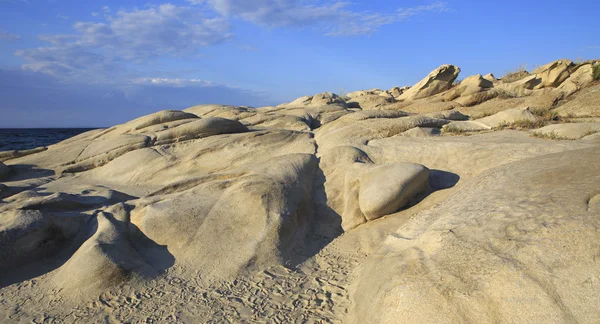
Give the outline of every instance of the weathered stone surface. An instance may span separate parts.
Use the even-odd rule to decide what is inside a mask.
[[[451,65],[443,65],[432,71],[426,78],[425,78],[404,92],[397,98],[401,100],[413,100],[428,97],[449,89],[452,84],[460,72],[460,70],[457,66]]]

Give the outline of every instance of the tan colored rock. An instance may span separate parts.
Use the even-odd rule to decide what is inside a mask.
[[[409,163],[402,164],[380,165],[371,168],[360,175],[360,181],[359,200],[360,208],[365,217],[369,221],[396,212],[403,207],[414,197],[425,190],[428,185],[429,170],[422,165]]]
[[[569,96],[590,84],[593,80],[593,64],[585,64],[580,66],[574,71],[570,74],[569,78],[562,82],[558,88],[559,89],[565,92],[565,97]]]
[[[491,127],[496,127],[504,123],[512,123],[518,121],[525,120],[534,121],[538,119],[533,115],[529,109],[529,107],[524,108],[509,109],[497,113],[493,115],[475,120],[477,122],[487,125]]]
[[[460,97],[465,97],[479,92],[484,91],[494,86],[492,82],[484,78],[479,74],[465,78],[458,86],[457,86],[447,93],[444,97],[445,101],[451,101],[456,99]]]
[[[163,144],[193,139],[198,138],[202,138],[220,134],[239,133],[248,131],[248,129],[238,121],[234,120],[217,117],[209,117],[201,119],[159,132],[156,135],[156,144]]]
[[[493,82],[497,82],[499,80],[491,73],[489,73],[482,77],[485,79],[493,83]]]
[[[478,121],[453,121],[441,127],[444,132],[469,132],[478,131],[489,130],[493,128],[486,124],[482,123]]]
[[[600,123],[591,123],[579,123],[557,124],[550,125],[531,131],[537,134],[548,136],[554,136],[560,139],[578,139],[595,133],[600,132]]]
[[[460,70],[457,66],[451,65],[443,65],[432,71],[426,78],[425,78],[413,86],[397,98],[401,100],[411,100],[429,97],[431,96],[449,89],[452,84],[460,72]]]
[[[354,289],[355,307],[349,318],[355,323],[397,323],[399,319],[411,323],[455,323],[459,322],[488,323],[501,322],[528,323],[599,322],[600,312],[590,306],[600,302],[594,285],[578,285],[582,278],[588,278],[599,269],[598,263],[590,262],[599,247],[597,226],[589,223],[598,205],[597,186],[600,180],[600,161],[596,158],[600,151],[597,146],[592,148],[546,155],[501,166],[483,174],[463,185],[451,198],[412,219],[386,238],[384,243],[366,262]],[[543,225],[561,219],[552,227]]]
[[[329,92],[324,92],[326,93],[321,93],[314,96],[313,97],[310,104],[314,106],[319,106],[332,104],[341,105],[345,105],[346,103],[343,99],[336,94]]]
[[[366,110],[376,109],[390,104],[395,102],[394,98],[390,96],[374,95],[363,95],[351,98],[348,102],[349,107],[360,108]]]
[[[422,127],[416,127],[402,133],[402,135],[410,137],[426,137],[437,136],[441,135],[440,128]]]
[[[451,120],[467,120],[470,118],[459,111],[453,110],[447,110],[445,111],[422,114],[425,116],[433,118]]]
[[[541,83],[536,86],[537,88],[548,87],[557,87],[570,76],[570,68],[573,64],[573,62],[569,60],[557,60],[535,69],[532,73],[536,75],[536,77],[541,79]]]
[[[578,91],[565,102],[555,108],[555,111],[562,116],[573,116],[577,117],[600,116],[600,106],[598,103],[600,100],[600,84],[596,84],[582,89]],[[577,71],[572,75],[572,76],[576,75]],[[566,80],[565,84],[569,82]]]
[[[403,94],[406,90],[410,89],[410,87],[409,86],[399,87],[396,86],[390,90],[390,92],[394,98],[396,98]]]

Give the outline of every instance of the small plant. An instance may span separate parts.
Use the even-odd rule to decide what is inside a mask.
[[[546,133],[537,132],[533,132],[531,133],[531,137],[541,138],[541,139],[560,140],[568,140],[568,138],[560,136],[556,133],[553,131]]]
[[[504,122],[493,128],[493,130],[501,130],[506,129],[519,130],[523,130],[536,129],[547,125],[547,121],[541,119],[533,120],[525,119],[523,120],[519,120],[512,122]]]
[[[530,109],[531,113],[539,118],[549,122],[553,121],[557,121],[561,120],[561,116],[555,111],[550,109],[538,108],[534,108]]]
[[[593,79],[595,80],[599,80],[600,78],[600,64],[597,64],[593,66]]]
[[[466,130],[459,128],[453,125],[446,125],[446,126],[442,128],[443,132],[445,133],[449,133],[455,135],[468,135]]]
[[[516,70],[507,72],[504,77],[501,78],[502,81],[506,83],[511,83],[522,79],[531,74],[526,69],[527,66],[525,64],[521,64]]]

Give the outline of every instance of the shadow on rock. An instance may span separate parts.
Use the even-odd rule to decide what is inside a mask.
[[[85,291],[94,292],[122,282],[133,277],[154,277],[174,265],[175,259],[165,246],[161,246],[150,239],[133,224],[128,221],[128,208],[122,203],[108,207],[106,211],[98,211],[93,215],[72,212],[50,213],[37,210],[18,210],[2,213],[2,219],[14,225],[0,227],[0,244],[2,248],[0,255],[0,288],[38,277],[56,270],[53,279],[58,288],[76,288],[85,287]],[[18,219],[19,223],[11,222],[10,219]]]
[[[439,190],[448,189],[453,187],[457,184],[460,179],[459,175],[451,172],[433,169],[429,170],[429,184],[432,190],[436,191]]]
[[[37,168],[35,165],[25,164],[17,164],[8,166],[12,172],[4,178],[2,182],[7,182],[20,181],[54,176],[55,172],[53,170]]]
[[[324,186],[326,179],[324,174],[321,168],[317,168],[314,175],[313,190],[313,219],[303,242],[296,247],[292,256],[286,265],[294,268],[320,252],[321,250],[344,232],[341,225],[342,221],[342,217],[327,205],[327,195]]]

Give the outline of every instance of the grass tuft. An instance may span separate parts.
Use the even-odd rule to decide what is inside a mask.
[[[448,125],[442,128],[443,133],[447,133],[455,135],[469,135],[467,131],[456,127],[457,126],[452,125]]]
[[[593,66],[593,79],[596,80],[600,80],[600,64],[597,64]]]
[[[503,82],[507,83],[511,83],[520,80],[531,74],[527,71],[526,66],[525,64],[521,64],[516,70],[507,72],[501,79]]]
[[[504,122],[497,126],[492,129],[495,130],[502,130],[506,129],[519,130],[527,130],[540,128],[547,125],[548,121],[542,119],[538,119],[534,121],[527,119],[522,120],[518,120],[510,123],[508,122]]]
[[[548,133],[533,132],[531,133],[531,137],[534,137],[542,139],[559,140],[568,140],[568,138],[560,136],[556,133],[553,131]]]

